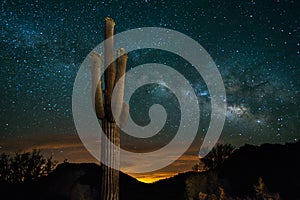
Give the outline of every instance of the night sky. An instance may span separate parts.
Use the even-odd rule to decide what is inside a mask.
[[[224,81],[227,98],[227,109],[225,126],[220,140],[237,146],[247,143],[253,144],[294,142],[300,138],[300,108],[300,28],[299,1],[285,0],[275,0],[257,1],[253,0],[209,1],[200,0],[190,1],[157,1],[151,0],[135,1],[1,1],[0,78],[1,101],[0,106],[1,115],[0,124],[0,152],[7,151],[25,150],[34,147],[43,147],[54,154],[60,152],[62,157],[79,161],[88,161],[91,157],[82,156],[71,151],[80,146],[73,120],[72,111],[72,96],[73,84],[80,65],[93,48],[104,40],[104,17],[109,16],[116,20],[115,33],[141,27],[164,27],[184,33],[201,44],[211,56],[217,65]],[[131,116],[139,125],[146,125],[149,121],[147,113],[149,107],[154,103],[161,103],[168,113],[167,123],[158,135],[142,140],[129,137],[124,134],[122,138],[122,147],[136,151],[149,151],[159,148],[168,143],[176,133],[178,125],[178,103],[170,91],[165,86],[161,85],[148,85],[137,90],[130,101]],[[128,70],[140,64],[155,62],[171,66],[185,76],[189,81],[197,95],[201,111],[201,119],[197,138],[201,142],[207,130],[210,117],[210,95],[202,78],[195,75],[195,71],[189,63],[176,55],[158,50],[147,49],[129,52]],[[69,146],[69,153],[63,153]]]

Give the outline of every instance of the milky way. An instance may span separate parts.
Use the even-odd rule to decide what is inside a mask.
[[[290,142],[299,139],[300,109],[300,30],[299,1],[276,0],[272,1],[213,1],[157,1],[150,0],[138,1],[29,1],[12,1],[1,2],[1,52],[0,56],[1,78],[1,101],[0,105],[1,115],[0,129],[2,138],[23,137],[27,135],[52,134],[76,134],[72,116],[71,102],[73,83],[81,63],[91,50],[103,40],[104,17],[111,16],[116,22],[116,33],[139,27],[164,27],[184,33],[200,43],[208,52],[216,63],[224,81],[228,106],[226,123],[222,135],[223,141],[239,144],[243,143]],[[156,62],[172,66],[188,78],[197,95],[201,109],[201,120],[198,138],[202,138],[207,129],[210,112],[210,95],[201,77],[195,77],[195,71],[189,63],[169,53],[158,51],[140,50],[129,53],[129,68],[148,62]],[[133,119],[142,124],[148,124],[147,109],[148,104],[160,102],[164,105],[169,113],[168,123],[162,132],[147,142],[152,144],[156,142],[161,146],[160,141],[168,141],[178,125],[178,106],[171,92],[162,85],[150,85],[137,92],[132,98],[131,103]],[[147,102],[140,101],[140,97],[147,95]]]

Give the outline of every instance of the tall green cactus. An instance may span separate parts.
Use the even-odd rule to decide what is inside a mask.
[[[114,169],[119,169],[120,159],[120,127],[117,126],[116,122],[117,120],[121,126],[127,122],[129,111],[129,105],[123,102],[124,90],[124,79],[120,78],[125,74],[128,56],[123,48],[117,51],[118,57],[116,61],[117,66],[115,65],[114,56],[114,40],[113,40],[115,21],[111,18],[107,17],[105,20],[105,39],[109,39],[104,42],[104,65],[109,67],[104,71],[104,77],[105,85],[102,85],[101,79],[102,61],[103,61],[102,56],[96,52],[92,52],[90,56],[92,79],[94,96],[93,100],[97,117],[102,121],[102,129],[110,142],[107,142],[101,138],[101,160],[105,160],[112,165],[110,167],[102,165],[101,196],[101,200],[119,200],[119,171]],[[112,94],[114,87],[118,81],[121,81],[118,92],[113,102],[112,101]],[[114,106],[115,116],[119,119],[116,120],[113,115],[111,106]],[[112,146],[111,142],[114,143],[115,147]],[[102,89],[105,87],[103,95]]]

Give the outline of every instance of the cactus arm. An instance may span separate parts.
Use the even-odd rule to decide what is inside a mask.
[[[123,103],[124,91],[124,85],[125,77],[124,75],[126,71],[126,68],[128,57],[127,53],[126,53],[124,48],[122,48],[117,51],[118,58],[117,59],[117,70],[115,82],[115,85],[119,82],[117,87],[114,89],[116,90],[114,94],[115,95],[112,101],[112,105],[114,108],[115,119],[117,119],[120,117],[120,113],[122,112]]]
[[[92,77],[92,100],[94,108],[95,111],[98,119],[103,119],[105,118],[105,114],[103,101],[103,97],[101,83],[102,85],[101,77],[102,63],[102,59],[101,55],[94,51],[90,54],[91,71]]]

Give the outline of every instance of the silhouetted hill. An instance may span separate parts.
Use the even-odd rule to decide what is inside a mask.
[[[181,200],[185,199],[193,193],[197,195],[200,191],[208,194],[217,192],[219,186],[223,187],[228,195],[235,197],[254,196],[254,192],[253,185],[257,185],[259,177],[262,177],[270,192],[279,193],[283,199],[300,199],[300,162],[299,158],[300,148],[300,143],[282,145],[274,144],[266,144],[259,146],[246,145],[238,149],[227,159],[222,167],[219,171],[209,171],[200,173],[194,172],[181,173],[171,178],[166,179],[150,184],[143,183],[121,172],[120,175],[120,200],[170,200]],[[0,187],[1,199],[31,199],[46,200],[55,199],[59,200],[98,199],[100,194],[101,166],[96,164],[88,163],[75,164],[71,163],[64,163],[57,166],[57,168],[48,176],[29,183],[17,185],[9,185],[4,183],[0,183]]]
[[[220,179],[225,179],[226,181],[225,187],[226,191],[233,195],[241,196],[254,194],[253,185],[257,185],[259,177],[261,177],[267,186],[270,192],[274,192],[279,193],[282,198],[287,199],[300,199],[300,142],[282,145],[278,144],[264,144],[260,146],[245,145],[233,153],[224,163],[219,173]]]
[[[57,166],[57,167],[49,176],[41,178],[39,180],[24,184],[16,185],[1,184],[1,193],[2,197],[5,196],[5,199],[40,199],[47,200],[54,199],[61,200],[94,199],[99,200],[100,190],[101,170],[101,166],[91,163],[83,163],[79,164],[69,163],[64,163]],[[165,199],[180,200],[184,199],[184,194],[185,190],[184,183],[185,177],[189,174],[179,174],[179,175],[169,179],[163,180],[153,184],[149,184],[143,183],[121,172],[120,173],[120,199],[141,200]]]
[[[72,163],[64,163],[57,166],[57,167],[51,174],[46,177],[40,178],[39,180],[24,184],[16,185],[7,185],[2,184],[4,190],[0,192],[7,197],[7,199],[55,199],[65,200],[70,199],[100,199],[99,197],[101,174],[101,166],[93,163],[82,163],[78,164]],[[141,199],[139,195],[134,193],[135,190],[142,194],[146,184],[138,181],[130,176],[120,172],[120,195],[126,199],[130,196],[130,199]]]

